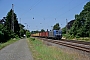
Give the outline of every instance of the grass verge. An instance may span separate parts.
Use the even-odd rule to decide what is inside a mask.
[[[8,45],[10,45],[10,44],[15,42],[21,39],[18,38],[16,39],[11,39],[8,41],[4,43],[0,43],[0,50]]]
[[[42,41],[34,38],[28,38],[28,40],[27,38],[30,49],[32,52],[33,58],[36,60],[74,60],[73,56],[69,54],[64,52],[61,50],[59,50],[61,49],[54,46],[49,46],[45,45]]]
[[[90,37],[75,37],[68,34],[69,35],[63,34],[63,38],[70,40],[74,40],[83,41],[90,42]]]

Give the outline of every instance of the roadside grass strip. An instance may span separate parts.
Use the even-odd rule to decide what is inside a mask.
[[[11,39],[8,41],[4,43],[0,43],[0,50],[8,45],[9,45],[21,39],[18,38],[16,39]]]
[[[62,37],[63,35],[63,39],[74,40],[83,41],[90,42],[90,37],[77,37],[70,35],[63,34]]]
[[[90,38],[88,37],[85,37],[81,38],[76,38],[76,40],[77,40],[83,41],[90,42]]]
[[[36,60],[74,60],[74,57],[71,55],[62,51],[63,50],[59,50],[61,49],[54,46],[49,46],[45,45],[42,41],[35,38],[28,38],[29,45],[30,49],[32,52],[33,58]]]

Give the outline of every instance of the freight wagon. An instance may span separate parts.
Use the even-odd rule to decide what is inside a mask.
[[[47,38],[60,39],[62,38],[62,31],[60,30],[53,30],[49,31],[43,32],[32,34],[31,35],[31,36],[36,37],[40,37]]]

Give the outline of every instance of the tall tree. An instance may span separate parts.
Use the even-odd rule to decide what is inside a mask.
[[[20,28],[17,18],[16,14],[14,12],[14,33],[18,35],[19,35]]]
[[[85,37],[89,37],[90,35],[90,2],[88,2],[84,7],[84,8],[80,13],[79,15],[75,15],[75,23],[74,21],[73,25],[70,30],[70,34],[73,34],[75,36]]]
[[[53,26],[53,30],[59,30],[60,28],[59,23],[57,23]]]
[[[24,28],[25,26],[19,23],[20,30],[19,33],[20,37],[23,37],[24,34],[26,34],[26,30]]]
[[[45,32],[45,30],[43,29],[41,29],[41,32]]]
[[[12,9],[8,12],[6,17],[2,17],[4,18],[0,20],[0,42],[5,42],[12,38],[14,38],[21,35],[20,34],[20,32],[22,37],[25,33],[24,25],[20,24],[18,24],[17,16],[14,12],[14,33],[11,28],[12,26]]]
[[[12,27],[12,8],[8,13],[6,17],[5,25],[7,30],[9,31],[11,35],[14,33],[18,35],[19,35],[19,31],[20,29],[17,18],[16,14],[14,12],[14,31],[13,33],[11,29]]]
[[[65,27],[63,28],[62,29],[62,34],[66,34],[66,27]]]

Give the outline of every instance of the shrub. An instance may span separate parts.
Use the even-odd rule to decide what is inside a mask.
[[[26,34],[27,38],[30,37],[30,32],[28,31],[26,31]]]

